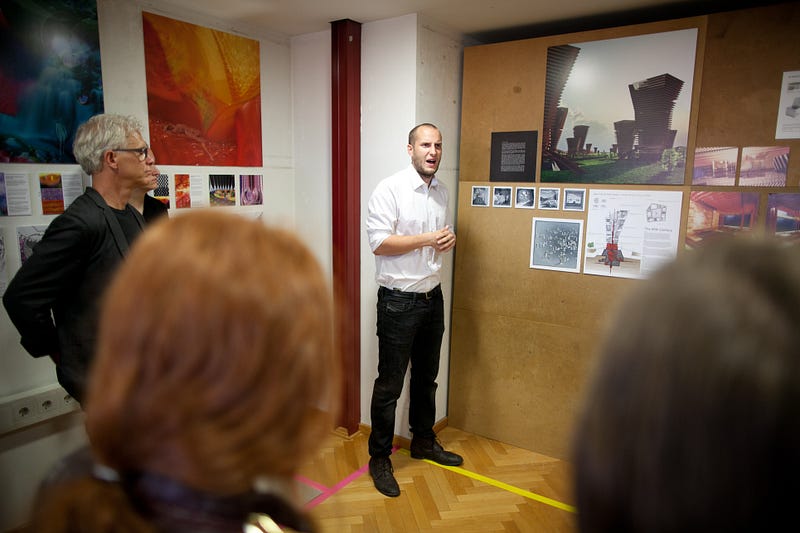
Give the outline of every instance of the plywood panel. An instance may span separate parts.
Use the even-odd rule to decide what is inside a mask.
[[[470,207],[471,185],[497,185],[488,183],[491,131],[536,130],[542,132],[546,53],[549,46],[698,27],[698,48],[693,90],[687,167],[691,168],[693,150],[696,146],[732,146],[788,144],[792,149],[788,192],[797,192],[800,163],[800,145],[795,141],[775,143],[774,135],[781,77],[783,70],[800,70],[800,43],[794,30],[800,26],[797,2],[775,6],[663,22],[465,48],[458,211],[458,244],[455,255],[451,348],[449,423],[459,428],[559,458],[568,458],[572,423],[593,358],[595,342],[602,335],[606,317],[622,295],[641,281],[529,269],[531,217],[585,218],[585,212],[574,212]],[[667,188],[684,192],[683,212],[687,211],[692,172],[687,170],[686,184]],[[685,222],[681,223],[680,243],[685,235]],[[763,204],[769,190],[760,190]],[[587,185],[586,189],[614,187]],[[640,189],[646,186],[623,186],[627,189]]]

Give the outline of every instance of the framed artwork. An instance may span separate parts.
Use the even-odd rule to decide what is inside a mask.
[[[507,208],[511,207],[511,187],[506,187],[494,186],[493,189],[493,207],[500,207]]]
[[[489,207],[489,186],[472,186],[472,191],[471,206],[476,207]]]
[[[563,210],[568,211],[585,211],[586,189],[579,189],[565,188],[563,198]]]
[[[583,220],[541,218],[533,217],[532,222],[531,249],[530,256],[530,268],[579,273],[582,259],[582,250]]]
[[[521,208],[534,209],[536,201],[535,200],[535,187],[516,187],[515,192],[515,201],[514,208]]]
[[[550,210],[559,210],[560,192],[560,188],[540,187],[539,190],[538,205],[539,209]]]
[[[751,234],[758,218],[759,202],[759,192],[751,192],[691,191],[690,197],[685,240],[686,249],[698,248],[719,238],[741,234]]]

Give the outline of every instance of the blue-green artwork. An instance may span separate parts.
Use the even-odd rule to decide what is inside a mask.
[[[72,143],[78,125],[104,110],[96,0],[0,0],[0,162],[23,163],[76,163],[72,154]]]

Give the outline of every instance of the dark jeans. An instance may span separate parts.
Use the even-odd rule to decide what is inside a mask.
[[[377,315],[377,333],[379,340],[378,376],[374,383],[371,405],[371,433],[369,439],[369,452],[371,456],[390,456],[394,432],[397,401],[402,391],[406,369],[411,362],[409,423],[411,432],[417,437],[434,437],[436,379],[439,368],[440,352],[444,327],[443,297],[439,286],[427,295],[395,291],[381,287],[378,292]]]

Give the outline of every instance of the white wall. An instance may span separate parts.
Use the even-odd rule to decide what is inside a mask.
[[[147,118],[141,8],[165,16],[259,40],[261,45],[262,94],[262,124],[264,167],[252,169],[225,168],[225,173],[263,173],[264,177],[264,220],[294,228],[314,251],[326,270],[331,271],[331,176],[330,31],[289,38],[221,26],[201,14],[170,9],[168,1],[98,0],[98,9],[106,111],[136,115],[145,123]],[[436,122],[443,130],[445,152],[439,175],[451,192],[451,209],[455,208],[457,181],[461,50],[457,39],[420,22],[415,14],[362,25],[362,193],[361,412],[361,421],[369,425],[369,403],[377,366],[377,339],[375,335],[375,308],[377,287],[374,281],[374,259],[368,247],[364,226],[366,201],[379,180],[408,165],[406,132],[420,121]],[[78,413],[0,437],[0,532],[19,526],[24,522],[37,483],[55,460],[86,442]],[[4,309],[0,310],[0,397],[56,382],[50,361],[30,358],[19,345],[19,338]],[[10,244],[16,225],[47,223],[54,217],[42,215],[33,187],[34,214],[30,217],[0,217],[0,229]],[[449,333],[446,333],[437,397],[437,421],[446,415]],[[408,399],[405,391],[398,410],[397,433],[408,436]],[[446,260],[443,283],[449,322],[452,256]],[[160,167],[163,173],[210,173],[210,167]],[[0,165],[3,172],[33,172],[32,165]],[[7,273],[10,278],[19,266],[18,255],[9,251]],[[35,166],[53,171],[76,170],[75,166]]]
[[[432,122],[440,127],[443,137],[443,160],[437,175],[449,189],[451,197],[450,208],[454,221],[457,190],[462,45],[457,37],[449,36],[445,30],[420,21],[416,14],[366,24],[362,25],[362,86],[361,251],[361,297],[361,422],[370,425],[370,404],[373,382],[377,375],[378,346],[376,332],[377,285],[375,281],[375,261],[368,244],[365,227],[367,202],[377,182],[411,163],[406,149],[408,131],[420,122]],[[436,421],[447,415],[449,347],[449,326],[443,340],[436,404]],[[398,404],[395,433],[410,438],[408,415],[409,402],[407,373],[405,387]],[[445,258],[442,286],[445,294],[446,324],[450,323],[453,253]]]
[[[262,35],[251,29],[246,34],[237,29],[220,26],[203,15],[169,8],[168,0],[150,3],[133,0],[98,0],[98,11],[105,112],[134,115],[147,125],[147,110],[141,9],[161,15],[259,40],[261,62],[263,167],[251,168],[225,167],[222,173],[264,174],[264,207],[234,207],[225,209],[256,215],[263,213],[262,218],[267,222],[294,228],[296,219],[302,221],[304,228],[314,226],[314,231],[303,231],[303,236],[315,241],[312,246],[326,257],[329,231],[316,220],[296,216],[296,209],[307,209],[314,217],[325,218],[317,206],[331,202],[318,196],[330,196],[329,187],[301,189],[303,197],[314,190],[313,206],[296,201],[293,142],[291,58],[289,41],[272,35]],[[22,525],[25,520],[37,485],[50,466],[62,456],[86,442],[79,412],[0,436],[0,532]],[[0,398],[55,383],[53,365],[47,358],[33,359],[19,346],[19,336],[10,321],[4,308],[0,308]],[[47,224],[55,217],[42,215],[38,192],[31,178],[32,215],[23,217],[0,217],[0,229],[8,246],[6,274],[10,279],[19,267],[19,254],[13,247],[16,226]],[[22,173],[79,171],[77,165],[0,164],[0,172]],[[206,174],[218,171],[210,167],[183,167],[159,165],[162,172],[172,175],[177,172]],[[314,112],[299,118],[304,123],[312,123]],[[318,152],[323,162],[331,159],[323,152]]]
[[[292,80],[295,208],[296,214],[296,229],[315,253],[327,272],[332,275],[332,163],[331,140],[332,131],[331,108],[331,31],[324,31],[291,38],[291,62]]]
[[[411,15],[369,23],[362,25],[362,67],[361,197],[361,422],[370,425],[370,401],[374,380],[377,376],[378,345],[376,331],[377,285],[375,281],[375,261],[368,244],[366,232],[367,202],[378,182],[408,165],[410,160],[406,150],[408,132],[416,123],[417,15]],[[395,434],[409,436],[408,409],[408,375],[406,375],[406,385],[398,403]]]

